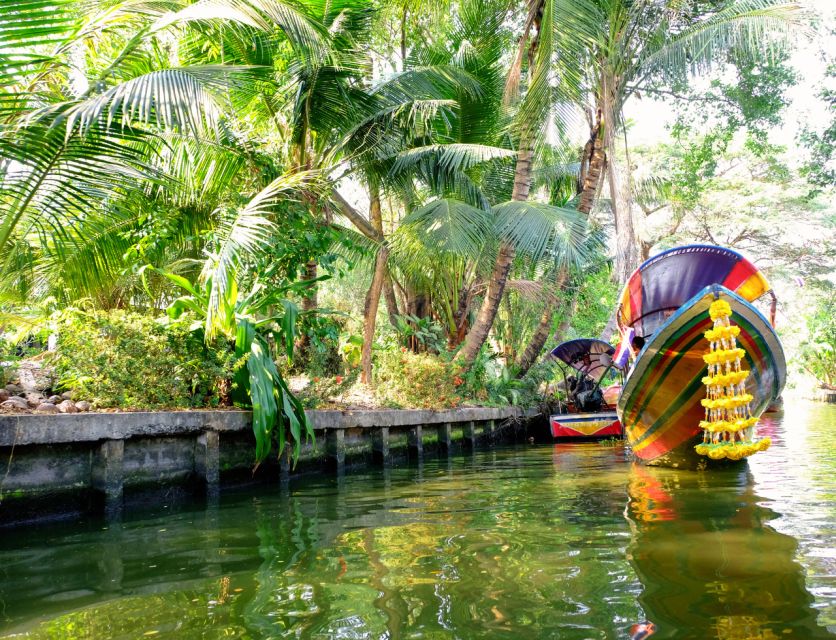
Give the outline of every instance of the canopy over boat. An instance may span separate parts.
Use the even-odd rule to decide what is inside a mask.
[[[614,347],[601,340],[595,339],[578,339],[564,342],[552,350],[551,354],[583,374],[589,375],[593,380],[598,381],[605,373],[612,361],[612,357],[615,351]]]
[[[753,264],[737,252],[722,247],[710,245],[689,245],[671,249],[648,259],[632,274],[621,295],[618,313],[618,321],[623,329],[633,328],[636,334],[643,337],[655,333],[670,316],[686,302],[707,286],[714,284],[720,284],[751,303],[772,290],[765,278]]]

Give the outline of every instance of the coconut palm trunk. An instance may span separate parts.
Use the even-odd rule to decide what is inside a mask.
[[[387,312],[390,324],[395,328],[397,325],[397,316],[402,314],[399,309],[396,295],[392,278],[387,269],[387,273],[384,280],[383,289],[383,294],[387,308]]]
[[[601,129],[601,111],[598,109],[595,121],[591,128],[589,140],[585,146],[583,156],[581,160],[581,171],[578,183],[578,192],[580,196],[577,209],[586,215],[590,214],[598,193],[602,175],[606,165],[606,157],[603,133]]]
[[[616,155],[616,131],[618,115],[614,97],[610,88],[615,84],[615,79],[608,79],[603,88],[602,105],[602,113],[604,133],[604,143],[607,166],[607,175],[616,234],[616,250],[615,275],[619,283],[624,283],[639,263],[640,252],[633,217],[629,180],[629,166],[622,167]]]
[[[601,113],[599,109],[590,133],[590,138],[585,146],[581,163],[581,172],[578,182],[579,202],[577,210],[589,217],[597,195],[606,163],[601,122]],[[560,300],[557,292],[565,292],[569,278],[566,269],[559,269],[556,273],[553,288],[549,294],[544,308],[531,339],[517,362],[517,377],[523,377],[537,360],[548,338],[553,321],[554,314]],[[569,308],[574,309],[576,301],[573,293],[569,301]],[[559,334],[565,334],[565,327]],[[568,315],[563,322],[568,323]]]
[[[371,284],[365,298],[364,309],[364,321],[363,344],[361,352],[361,381],[369,385],[372,380],[372,349],[374,340],[377,314],[380,300],[387,274],[386,269],[389,252],[388,247],[382,242],[376,257],[374,272]],[[383,234],[382,215],[379,186],[375,180],[369,180],[370,202],[370,223],[382,240]]]
[[[518,361],[518,377],[524,376],[538,359],[541,352],[549,335],[552,324],[554,313],[559,301],[558,293],[564,291],[569,279],[567,269],[559,269],[555,278],[554,287],[547,295],[547,299],[542,313],[533,335]]]
[[[459,358],[467,368],[472,364],[486,340],[495,319],[515,256],[515,249],[511,244],[503,242],[499,249],[481,308],[459,354]],[[530,192],[533,151],[525,136],[521,142],[516,164],[512,199],[516,201],[526,201]]]

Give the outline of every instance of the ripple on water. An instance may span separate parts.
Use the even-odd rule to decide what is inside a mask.
[[[500,449],[441,460],[427,456],[422,466],[351,474],[339,482],[329,477],[295,484],[289,496],[260,491],[224,496],[219,507],[129,519],[115,526],[65,525],[42,528],[0,540],[0,624],[4,633],[24,638],[328,638],[624,638],[632,624],[649,618],[657,626],[657,638],[833,638],[824,626],[836,624],[834,479],[836,468],[830,434],[836,421],[836,408],[804,404],[766,418],[762,428],[774,445],[744,468],[711,474],[641,467],[630,463],[621,444],[566,444]]]

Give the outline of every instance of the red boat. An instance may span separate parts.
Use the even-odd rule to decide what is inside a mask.
[[[622,432],[621,425],[616,410],[593,413],[575,413],[557,414],[550,416],[551,433],[554,438],[605,438],[609,437],[622,438]]]
[[[615,407],[607,403],[604,393],[601,388],[601,382],[612,367],[612,358],[616,349],[604,341],[593,339],[580,339],[564,342],[551,352],[552,356],[563,362],[579,374],[568,376],[562,368],[567,396],[566,410],[550,416],[551,433],[554,438],[566,438],[577,439],[622,437],[623,433]]]

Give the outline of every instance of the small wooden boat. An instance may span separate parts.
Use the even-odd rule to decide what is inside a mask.
[[[554,438],[622,438],[622,432],[621,426],[616,410],[591,413],[571,413],[555,414],[550,416],[551,433]]]
[[[741,459],[768,446],[769,440],[755,441],[754,424],[767,407],[778,398],[785,383],[785,360],[781,344],[774,330],[775,299],[765,278],[751,262],[732,250],[710,245],[692,245],[669,250],[648,260],[635,271],[624,288],[616,315],[623,340],[633,339],[633,344],[641,347],[618,400],[617,411],[633,453],[642,462],[654,465],[701,469],[709,464]],[[772,296],[770,321],[752,303],[764,296]]]
[[[611,405],[607,404],[600,386],[603,379],[612,366],[613,347],[604,341],[593,339],[579,339],[565,342],[559,345],[551,353],[554,357],[568,365],[577,372],[579,376],[567,376],[564,370],[564,383],[567,391],[568,401],[566,411],[550,416],[550,425],[553,438],[597,438],[622,437],[622,429],[616,412]]]

